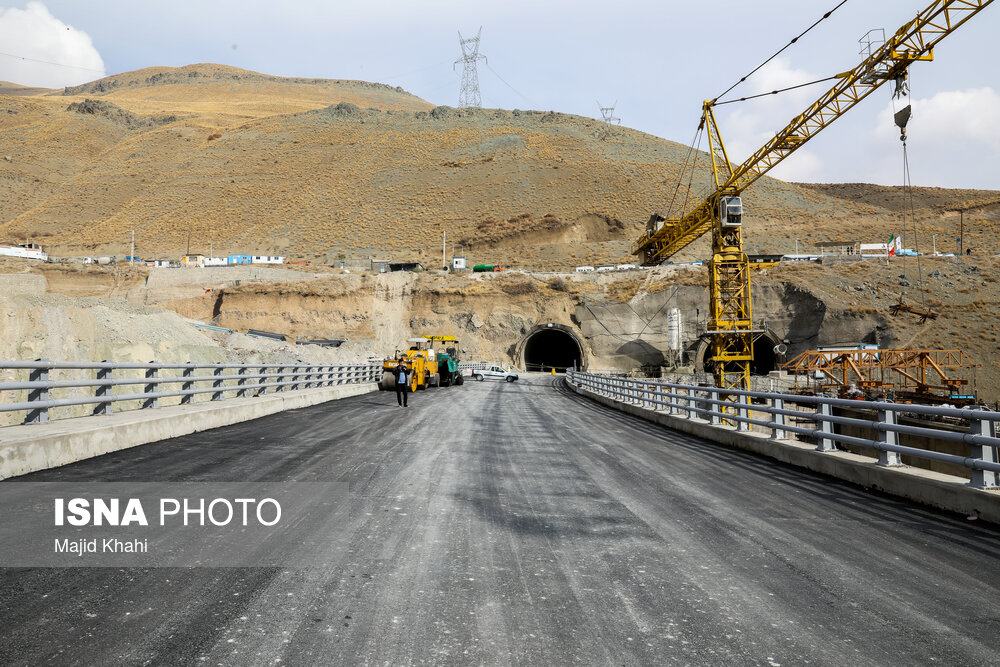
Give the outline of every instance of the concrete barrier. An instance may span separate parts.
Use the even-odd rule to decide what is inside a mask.
[[[735,427],[724,425],[711,425],[705,420],[680,417],[617,401],[566,382],[577,392],[600,403],[669,428],[722,444],[746,450],[864,487],[908,499],[926,505],[1000,523],[1000,490],[982,490],[969,486],[968,479],[921,468],[907,466],[891,467],[879,466],[872,458],[845,451],[818,452],[813,445],[794,440],[772,440],[767,432],[737,431]]]
[[[65,419],[42,424],[11,426],[0,428],[0,480],[59,466],[132,447],[259,418],[275,413],[375,391],[378,385],[371,383],[318,388],[300,391],[275,393],[256,398],[235,398],[227,400],[116,413],[109,415]]]

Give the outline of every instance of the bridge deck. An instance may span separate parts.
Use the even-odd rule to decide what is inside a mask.
[[[370,394],[125,451],[22,478],[34,481],[349,481],[352,506],[341,529],[353,544],[336,568],[326,571],[273,568],[0,570],[0,663],[166,663],[327,664],[569,664],[804,664],[989,663],[996,659],[1000,573],[1000,532],[984,524],[956,519],[650,425],[577,397],[554,378],[534,376],[513,384],[489,382],[417,393],[406,411],[395,406],[395,394]]]

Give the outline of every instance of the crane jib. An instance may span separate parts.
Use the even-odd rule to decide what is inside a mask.
[[[706,129],[715,189],[701,204],[681,218],[667,220],[654,215],[632,252],[646,265],[660,264],[707,232],[712,231],[712,258],[708,265],[711,296],[709,330],[712,338],[712,357],[717,387],[748,389],[752,357],[753,329],[748,260],[742,249],[742,207],[737,215],[731,213],[744,190],[821,131],[888,81],[901,80],[912,61],[933,59],[933,47],[989,4],[992,0],[936,0],[903,26],[879,48],[852,70],[839,75],[835,84],[739,166],[732,168],[712,110],[717,100],[705,100],[699,129]]]

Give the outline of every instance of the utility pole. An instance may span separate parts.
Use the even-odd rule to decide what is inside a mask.
[[[448,270],[447,260],[446,253],[446,231],[443,232],[442,251],[442,258],[443,270],[446,271]]]
[[[488,66],[488,60],[485,55],[479,53],[479,49],[482,27],[479,30],[475,37],[466,39],[462,37],[459,30],[460,44],[462,51],[462,57],[453,63],[453,71],[458,63],[463,63],[463,71],[458,106],[462,108],[481,108],[481,99],[477,68],[477,64],[480,59],[485,60]]]
[[[960,215],[960,233],[959,240],[960,244],[959,251],[959,256],[964,255],[964,209],[959,209]]]

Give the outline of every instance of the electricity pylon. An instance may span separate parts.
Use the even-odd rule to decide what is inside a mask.
[[[463,63],[463,70],[458,107],[463,108],[470,107],[477,108],[481,107],[481,98],[478,79],[477,64],[480,58],[488,63],[486,56],[479,53],[479,49],[482,26],[475,37],[466,39],[462,37],[459,30],[460,43],[463,56],[453,64],[453,70],[458,63]]]
[[[620,125],[622,119],[614,116],[614,111],[617,104],[617,101],[612,105],[608,107],[601,106],[601,104],[598,100],[597,103],[601,113],[603,121],[609,124]]]

